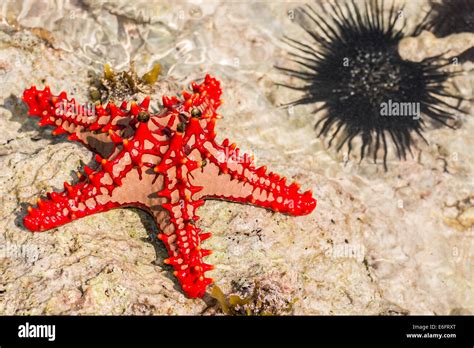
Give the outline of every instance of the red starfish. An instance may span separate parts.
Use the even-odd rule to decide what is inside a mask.
[[[39,125],[52,125],[56,127],[52,134],[69,133],[68,139],[80,141],[95,153],[99,167],[94,169],[84,166],[85,175],[79,175],[80,181],[75,185],[64,183],[65,191],[48,193],[48,199],[38,199],[38,208],[29,207],[28,214],[24,219],[24,226],[33,231],[45,231],[85,216],[119,207],[135,206],[150,212],[161,232],[157,237],[166,244],[170,257],[164,262],[173,266],[177,277],[185,293],[192,298],[203,296],[212,279],[205,277],[204,273],[214,267],[203,262],[202,258],[212,252],[200,248],[201,242],[210,237],[211,233],[202,233],[196,225],[198,218],[196,212],[206,199],[217,199],[250,204],[293,215],[309,214],[317,204],[310,191],[300,194],[298,184],[286,185],[286,179],[274,173],[266,174],[266,167],[255,168],[252,158],[246,154],[241,154],[234,144],[229,144],[228,138],[219,145],[215,140],[214,122],[221,117],[215,111],[222,102],[220,83],[208,75],[202,84],[191,83],[192,93],[182,92],[182,99],[163,96],[164,113],[151,115],[148,110],[150,98],[146,97],[140,105],[132,101],[129,110],[125,101],[120,107],[111,102],[106,106],[96,106],[91,115],[84,115],[86,108],[78,106],[74,99],[68,100],[65,91],[54,97],[47,86],[42,92],[33,87],[24,91],[23,99],[29,106],[29,114],[41,117]]]

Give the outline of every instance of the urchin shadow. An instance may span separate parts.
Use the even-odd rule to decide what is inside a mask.
[[[470,47],[472,48],[468,49],[462,53],[459,57],[460,62],[463,63],[467,62],[469,61],[474,62],[474,47]]]

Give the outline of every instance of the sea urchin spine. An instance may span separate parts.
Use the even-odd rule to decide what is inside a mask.
[[[356,136],[361,136],[360,159],[372,151],[375,163],[378,150],[383,147],[384,167],[387,171],[388,136],[393,141],[399,158],[406,158],[406,151],[411,149],[413,131],[423,138],[422,132],[426,120],[433,120],[451,128],[449,121],[459,108],[444,101],[443,97],[463,99],[447,93],[444,83],[456,73],[443,70],[450,62],[441,56],[427,58],[419,62],[404,61],[398,53],[397,45],[404,36],[403,29],[396,29],[396,24],[403,12],[392,4],[387,17],[383,12],[383,2],[376,1],[366,2],[364,8],[353,1],[342,5],[335,2],[328,2],[329,12],[322,8],[317,10],[308,5],[297,9],[295,20],[311,37],[310,43],[285,37],[284,41],[293,49],[288,53],[300,68],[276,67],[289,75],[304,82],[302,86],[284,84],[280,85],[304,92],[304,96],[286,105],[325,103],[316,111],[325,110],[325,115],[318,120],[315,127],[319,129],[319,136],[330,134],[329,147],[335,138],[339,139],[338,151],[347,143],[349,155],[352,149],[352,141]],[[419,26],[414,31],[419,31]]]

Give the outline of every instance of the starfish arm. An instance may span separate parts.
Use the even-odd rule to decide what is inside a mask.
[[[303,193],[299,192],[300,185],[296,183],[287,185],[286,178],[274,173],[266,173],[266,166],[256,168],[252,158],[247,154],[241,154],[234,144],[229,145],[227,138],[220,146],[212,142],[205,143],[206,151],[207,165],[200,171],[193,172],[194,179],[193,184],[205,187],[198,195],[203,198],[220,199],[234,202],[247,203],[266,208],[276,212],[287,213],[293,215],[303,215],[308,214],[316,208],[316,201],[312,196],[312,192],[309,190]]]
[[[191,298],[202,297],[204,294],[207,286],[213,282],[213,280],[205,276],[205,272],[215,268],[211,265],[203,262],[203,257],[211,254],[210,250],[201,249],[200,243],[210,237],[211,233],[202,233],[200,228],[196,227],[195,223],[198,219],[196,212],[197,207],[203,205],[203,201],[194,201],[184,202],[181,198],[175,203],[166,203],[161,206],[169,213],[169,221],[163,222],[159,225],[162,232],[157,237],[163,241],[168,251],[170,257],[163,262],[170,265],[176,270],[172,273],[176,276],[184,292]]]
[[[107,211],[119,205],[111,201],[102,202],[99,197],[103,192],[99,187],[99,189],[93,184],[85,181],[81,181],[75,185],[71,185],[65,182],[64,184],[65,190],[59,193],[55,192],[51,192],[47,194],[48,198],[43,200],[40,197],[37,202],[37,208],[29,207],[28,212],[23,221],[25,227],[32,231],[44,231],[61,226],[79,218],[97,213]]]
[[[53,135],[57,135],[65,133],[69,135],[67,139],[78,141],[105,157],[111,154],[114,150],[113,141],[110,137],[110,132],[116,132],[120,135],[127,136],[132,133],[130,128],[136,123],[136,117],[142,109],[147,109],[149,104],[149,98],[145,99],[139,107],[132,101],[130,110],[126,110],[127,103],[122,103],[121,107],[117,107],[114,103],[109,103],[105,106],[92,104],[78,105],[74,99],[68,99],[66,93],[62,92],[57,96],[52,95],[49,87],[45,87],[44,90],[38,90],[35,86],[25,90],[23,96],[23,100],[28,106],[30,116],[37,116],[41,118],[39,125],[44,126],[50,125],[56,127],[52,133]]]
[[[198,219],[196,212],[197,208],[204,204],[204,200],[197,200],[192,197],[203,188],[191,184],[189,180],[192,171],[199,167],[200,163],[189,159],[183,149],[183,136],[182,132],[176,132],[172,138],[169,147],[163,155],[160,164],[154,168],[155,172],[162,174],[163,180],[162,189],[157,193],[167,201],[160,206],[169,214],[169,221],[163,222],[159,225],[163,233],[158,236],[165,244],[171,257],[164,261],[175,268],[175,275],[188,296],[194,298],[203,296],[208,285],[212,283],[212,279],[205,277],[204,273],[214,267],[203,262],[202,258],[208,255],[211,251],[201,249],[199,244],[211,234],[202,234],[200,229],[196,227],[195,223]]]
[[[123,148],[107,160],[96,154],[96,159],[101,165],[101,170],[94,170],[85,165],[84,169],[85,175],[78,173],[80,182],[73,186],[65,182],[63,192],[59,193],[53,192],[47,194],[48,199],[38,199],[38,208],[28,207],[28,214],[24,219],[24,226],[33,231],[43,231],[60,226],[78,218],[109,210],[116,207],[127,206],[134,206],[143,207],[148,203],[143,196],[143,191],[139,190],[139,185],[143,184],[142,179],[150,179],[151,174],[143,178],[141,171],[135,168],[133,160],[129,151]]]

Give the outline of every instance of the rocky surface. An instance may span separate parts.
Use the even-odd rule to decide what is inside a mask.
[[[27,206],[49,190],[60,190],[64,181],[75,180],[75,173],[84,164],[92,163],[92,153],[62,137],[51,137],[51,129],[37,127],[19,99],[25,87],[48,84],[54,92],[69,91],[81,102],[87,101],[90,84],[90,70],[99,71],[105,62],[124,70],[133,58],[140,74],[159,61],[164,71],[152,95],[177,92],[190,81],[209,72],[223,81],[225,103],[221,111],[225,118],[217,125],[217,137],[234,139],[243,149],[256,155],[257,161],[313,190],[318,200],[318,208],[309,216],[291,217],[248,206],[221,202],[208,202],[200,211],[202,228],[215,234],[205,245],[215,253],[207,259],[217,268],[210,274],[224,293],[248,294],[247,284],[264,284],[257,295],[275,314],[474,314],[474,192],[473,188],[474,152],[474,118],[460,115],[457,130],[431,127],[425,135],[430,145],[417,141],[413,156],[402,162],[389,156],[389,172],[384,172],[382,164],[362,161],[327,148],[324,141],[315,137],[312,106],[285,110],[278,106],[294,97],[293,92],[276,87],[274,81],[281,79],[272,66],[286,59],[279,37],[284,33],[302,35],[287,14],[296,4],[272,2],[245,3],[193,1],[176,5],[171,1],[160,4],[116,2],[65,3],[61,10],[46,2],[33,2],[30,8],[20,2],[5,2],[1,9],[0,40],[0,207],[0,314],[217,314],[221,312],[210,295],[199,301],[185,298],[168,267],[162,264],[167,252],[154,235],[158,232],[148,214],[134,209],[122,209],[92,216],[44,233],[31,234],[20,223]],[[457,49],[459,35],[451,42],[425,34],[419,43],[409,42],[401,48],[413,61],[450,42]],[[455,67],[464,71],[452,84],[462,96],[472,97],[472,62]],[[407,14],[416,14],[422,1],[410,2]],[[463,109],[472,115],[467,102]],[[469,42],[473,36],[461,36]]]

